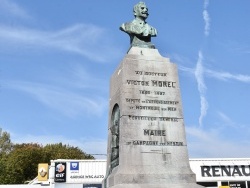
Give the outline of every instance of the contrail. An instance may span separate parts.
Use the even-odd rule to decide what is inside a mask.
[[[205,27],[204,32],[205,36],[208,36],[209,35],[210,27],[210,18],[207,10],[204,10],[203,13],[203,18],[205,22]]]
[[[195,70],[195,76],[198,84],[198,88],[200,95],[201,110],[199,120],[199,125],[202,126],[202,123],[203,119],[206,115],[208,107],[208,103],[205,96],[206,92],[206,88],[207,90],[204,80],[204,69],[202,64],[203,60],[203,55],[201,51],[199,51],[198,59]]]
[[[208,36],[209,35],[210,27],[210,18],[209,14],[207,10],[207,8],[209,4],[209,0],[205,0],[204,3],[203,17],[205,24],[204,32],[205,36]]]
[[[204,3],[204,9],[208,9],[207,8],[209,4],[209,0],[205,0]]]
[[[204,73],[205,73],[203,65],[203,54],[201,50],[200,50],[198,54],[198,59],[195,70],[195,76],[198,84],[198,88],[200,95],[200,105],[201,105],[199,121],[199,126],[202,126],[203,118],[206,116],[208,108],[208,103],[206,99],[206,88],[207,90],[204,80]],[[204,29],[204,33],[205,37],[207,37],[209,36],[210,28],[210,18],[207,9],[209,5],[209,0],[204,0],[203,13],[203,17],[205,25]]]

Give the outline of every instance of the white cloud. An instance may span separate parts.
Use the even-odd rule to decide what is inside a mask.
[[[203,13],[203,18],[205,22],[205,27],[204,32],[205,36],[208,36],[209,35],[210,27],[210,19],[209,14],[207,10],[204,10]]]
[[[199,51],[198,56],[198,58],[195,70],[195,76],[197,80],[198,84],[198,89],[200,93],[205,93],[207,88],[206,87],[205,83],[204,82],[204,74],[203,59],[203,55],[201,51]]]
[[[103,114],[107,107],[107,103],[105,99],[101,97],[97,96],[86,97],[82,94],[78,94],[71,91],[67,91],[64,87],[64,89],[56,87],[49,85],[35,83],[27,82],[22,82],[8,82],[7,87],[24,92],[28,94],[41,103],[50,108],[52,108],[60,112],[69,117],[73,118],[80,115],[85,113],[89,113],[93,115],[99,116]]]
[[[243,135],[247,135],[247,139],[248,139],[249,131],[250,133],[250,128],[248,124],[243,124],[236,122],[232,119],[226,114],[224,112],[218,111],[217,110],[217,114],[219,118],[220,122],[220,127],[231,128],[232,128],[240,132],[241,132],[242,138],[241,140],[243,140]],[[233,132],[236,133],[236,132],[237,131]]]
[[[6,22],[7,24],[14,22],[16,23],[16,19],[20,18],[27,19],[31,19],[31,17],[26,10],[19,5],[10,0],[0,0],[0,17],[3,21],[0,26],[0,41],[1,39],[0,48],[1,51],[10,51],[15,53],[15,49],[22,52],[31,53],[36,50],[40,52],[51,52],[51,50],[56,50],[63,51],[80,55],[85,57],[91,60],[99,62],[109,62],[115,58],[121,57],[121,52],[119,47],[114,45],[115,41],[111,39],[113,35],[103,28],[94,25],[88,24],[76,24],[72,26],[58,30],[51,31],[44,30],[40,30],[22,26],[16,27],[21,23],[13,24],[10,26],[4,24],[6,19],[14,17],[14,21]],[[36,22],[40,22],[37,19]]]
[[[223,81],[228,81],[233,80],[245,83],[250,83],[250,75],[237,74],[233,74],[228,72],[221,71],[217,71],[209,69],[208,69],[203,66],[203,72],[205,76],[210,77]],[[182,71],[186,72],[190,74],[194,74],[195,70],[195,69],[179,65],[178,68]]]
[[[197,81],[198,84],[198,88],[200,95],[201,110],[199,120],[199,125],[202,126],[202,123],[203,119],[206,115],[208,107],[208,103],[205,97],[207,87],[206,89],[206,86],[204,80],[204,70],[202,62],[203,62],[203,56],[201,51],[200,51],[198,56],[198,60],[196,66],[195,73],[195,77]]]
[[[205,83],[204,81],[204,77],[208,77],[217,79],[223,81],[228,81],[233,80],[244,83],[250,83],[250,75],[234,74],[227,72],[220,71],[216,71],[209,69],[205,68],[203,64],[203,55],[201,51],[200,51],[198,56],[198,60],[195,69],[183,66],[178,65],[179,70],[180,70],[195,76],[198,86],[198,90],[200,94],[200,99],[201,107],[199,121],[199,125],[202,126],[202,123],[203,119],[206,115],[208,108],[209,105],[207,100],[206,99],[206,92],[207,88]]]
[[[199,157],[204,158],[204,157],[209,158],[219,158],[224,157],[228,158],[239,157],[249,157],[250,153],[249,146],[250,148],[250,143],[244,141],[238,140],[238,142],[234,142],[229,138],[228,140],[223,137],[224,130],[223,132],[218,129],[203,130],[203,129],[195,127],[186,127],[187,135],[189,139],[188,144],[190,158],[195,157],[195,158]]]
[[[210,18],[209,14],[207,10],[209,4],[209,0],[205,0],[204,3],[203,17],[205,24],[204,32],[205,36],[208,36],[210,31]]]
[[[233,74],[226,72],[220,72],[208,69],[205,70],[207,76],[208,76],[221,80],[225,81],[230,80],[234,80],[247,83],[250,83],[250,75],[234,74]]]
[[[102,79],[97,76],[98,75],[92,74],[84,68],[81,64],[73,63],[75,64],[71,67],[67,78],[61,78],[59,79],[64,81],[63,82],[70,86],[81,89],[86,88],[91,89],[98,90],[99,93],[106,92],[104,93],[108,92],[108,84],[107,80]],[[52,79],[54,79],[53,77]]]
[[[18,18],[20,18],[29,19],[30,17],[26,10],[24,9],[19,5],[10,0],[0,0],[0,15],[11,16]]]
[[[204,9],[208,9],[207,8],[209,4],[209,0],[204,0]]]
[[[201,94],[200,93],[201,105],[200,114],[199,121],[199,125],[202,126],[204,117],[206,116],[208,108],[208,103],[205,96],[205,93]]]
[[[201,107],[199,121],[199,125],[202,126],[202,122],[204,117],[206,116],[209,104],[205,97],[207,88],[204,81],[204,76],[210,77],[223,81],[228,81],[233,80],[238,81],[244,83],[250,83],[250,76],[248,75],[237,74],[233,74],[226,72],[221,71],[221,72],[208,69],[205,68],[202,63],[203,61],[203,57],[202,52],[199,52],[199,55],[196,67],[195,69],[186,67],[184,66],[178,66],[180,70],[188,73],[192,75],[195,75],[196,80],[198,84],[198,88],[200,95],[200,99]],[[232,126],[236,126],[236,124],[232,121],[224,114],[220,112],[218,112],[218,114],[222,120],[223,120],[228,124]]]
[[[232,120],[226,115],[222,112],[218,112],[218,115],[227,123],[232,122]]]
[[[105,29],[93,25],[81,24],[77,24],[70,27],[57,31],[43,31],[37,30],[21,27],[17,28],[0,25],[0,40],[2,41],[2,45],[0,47],[3,50],[13,50],[17,46],[23,46],[18,50],[27,50],[24,46],[31,46],[33,50],[35,49],[39,50],[41,47],[44,51],[50,49],[60,50],[81,55],[95,61],[102,62],[106,62],[114,58],[119,57],[120,53],[118,48],[113,46],[113,45],[110,35],[110,39],[108,33]]]
[[[179,70],[186,72],[187,72],[194,75],[195,73],[195,69],[186,67],[184,66],[178,65]]]

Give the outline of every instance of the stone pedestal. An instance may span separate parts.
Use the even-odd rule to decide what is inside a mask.
[[[107,174],[103,183],[106,188],[194,188],[203,187],[196,184],[195,175],[190,169],[183,117],[178,74],[176,65],[170,62],[170,60],[161,56],[157,49],[149,49],[136,47],[132,47],[119,66],[111,78],[110,91],[109,131],[108,142]]]

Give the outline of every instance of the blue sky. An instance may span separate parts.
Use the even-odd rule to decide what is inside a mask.
[[[26,0],[0,0],[0,127],[11,134],[12,141],[16,143],[31,142],[44,144],[61,142],[79,147],[88,153],[95,154],[106,154],[108,113],[109,81],[112,74],[125,55],[129,47],[129,37],[119,30],[119,26],[123,23],[133,19],[132,7],[139,1],[129,0],[110,0],[106,1],[94,0],[44,0],[40,1]],[[250,0],[237,1],[233,0],[199,0],[172,0],[164,1],[146,0],[149,11],[148,23],[158,29],[158,36],[152,39],[162,56],[168,57],[178,65],[184,115],[190,157],[250,157],[250,122],[249,118],[250,96]],[[105,156],[96,156],[102,158]]]

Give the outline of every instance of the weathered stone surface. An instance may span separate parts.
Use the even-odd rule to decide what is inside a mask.
[[[166,188],[195,188],[202,187],[196,184],[195,175],[191,170],[189,164],[181,100],[180,91],[177,68],[170,60],[161,56],[156,49],[152,49],[132,47],[112,76],[110,86],[110,97],[108,155],[107,160],[108,164],[107,179],[105,180],[107,188]],[[116,120],[117,115],[118,113],[121,119]],[[117,139],[120,143],[117,145]]]

